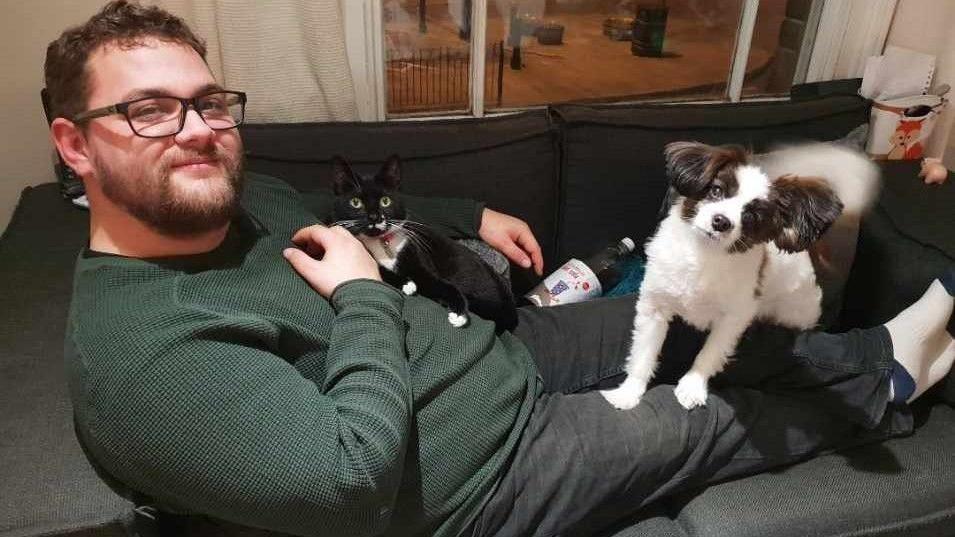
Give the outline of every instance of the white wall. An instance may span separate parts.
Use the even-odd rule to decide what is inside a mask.
[[[895,15],[886,44],[900,46],[937,56],[937,67],[935,75],[935,84],[947,83],[955,89],[955,7],[955,0],[899,0]],[[926,148],[926,156],[943,156],[948,169],[955,169],[955,106],[950,102],[947,109],[940,118]],[[948,94],[949,99],[955,98],[955,90]]]
[[[83,22],[103,4],[105,0],[0,0],[0,71],[4,74],[0,89],[0,231],[6,227],[23,187],[54,180],[51,153],[52,149],[39,95],[40,90],[43,86],[43,66],[47,44],[57,37],[65,27]]]

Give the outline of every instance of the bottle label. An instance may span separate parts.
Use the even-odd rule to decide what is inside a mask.
[[[576,259],[571,259],[546,278],[525,296],[539,306],[549,306],[586,301],[601,295],[602,291],[600,282],[594,272],[584,263]]]

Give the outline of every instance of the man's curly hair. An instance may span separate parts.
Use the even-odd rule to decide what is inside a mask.
[[[90,88],[90,75],[87,64],[90,54],[104,45],[132,48],[143,45],[149,38],[189,46],[205,60],[206,54],[206,43],[194,34],[183,20],[156,6],[143,6],[127,0],[116,0],[109,3],[85,23],[65,30],[60,37],[48,45],[45,63],[45,82],[48,93],[51,118],[62,117],[70,119],[86,109]]]

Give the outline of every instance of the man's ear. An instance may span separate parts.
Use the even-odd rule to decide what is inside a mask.
[[[53,120],[50,128],[51,138],[64,163],[72,169],[80,178],[89,176],[93,170],[84,133],[75,123],[64,118],[60,117]]]
[[[738,165],[745,164],[748,159],[746,151],[737,146],[713,146],[697,142],[673,142],[664,147],[664,154],[666,165],[666,173],[671,185],[680,195],[690,197],[702,193],[720,170],[727,165]]]
[[[842,212],[843,205],[835,193],[824,180],[787,175],[776,179],[771,187],[770,199],[777,205],[780,233],[773,241],[782,250],[788,252],[798,252],[806,249],[823,235]]]
[[[333,190],[336,195],[340,195],[357,191],[357,181],[353,171],[348,163],[340,155],[335,155],[332,159],[332,168]]]
[[[376,176],[376,180],[383,184],[384,187],[390,190],[398,190],[401,180],[401,172],[400,159],[398,155],[392,154],[386,161]]]

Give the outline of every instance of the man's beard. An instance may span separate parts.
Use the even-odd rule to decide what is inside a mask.
[[[92,160],[105,197],[162,235],[179,238],[200,234],[220,228],[228,223],[237,212],[243,184],[241,149],[233,154],[211,146],[207,151],[194,151],[172,150],[165,155],[158,165],[149,170],[144,165],[134,165],[125,170],[116,170],[95,156]],[[212,158],[222,169],[219,173],[225,175],[200,178],[171,178],[172,163],[185,161],[190,158]],[[194,185],[204,187],[199,196],[194,196],[182,187],[190,181],[195,181]]]

